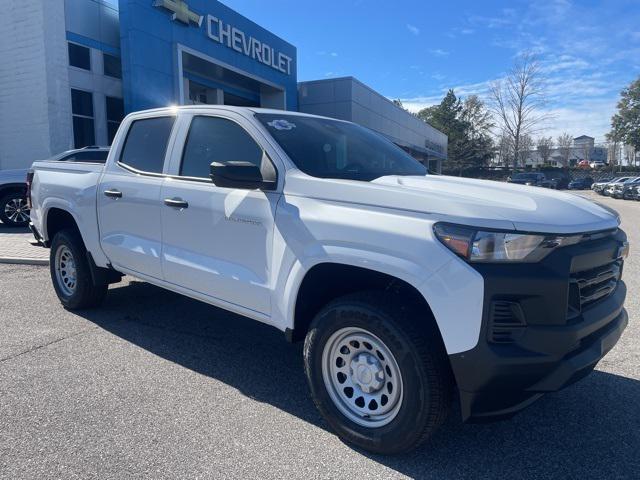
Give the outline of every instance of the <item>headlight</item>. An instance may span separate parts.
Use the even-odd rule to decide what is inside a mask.
[[[434,232],[437,238],[446,246],[455,253],[469,261],[474,262],[494,263],[499,262],[515,262],[530,263],[539,261],[545,257],[557,248],[578,243],[582,239],[582,235],[564,236],[537,234],[527,234],[505,231],[486,231],[464,226],[437,222],[434,226]]]

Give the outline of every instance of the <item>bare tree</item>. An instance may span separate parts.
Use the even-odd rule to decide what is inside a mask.
[[[499,164],[506,167],[509,166],[509,162],[512,157],[512,147],[510,137],[503,133],[497,138],[497,152],[499,159]]]
[[[571,135],[565,132],[558,136],[556,141],[558,149],[562,159],[563,167],[568,167],[572,149],[573,140]]]
[[[609,166],[613,172],[617,163],[619,145],[618,141],[615,140],[608,143],[608,149],[607,158]]]
[[[624,146],[624,154],[626,161],[626,165],[631,166],[635,166],[636,153],[634,145],[626,144]]]
[[[526,133],[521,136],[520,141],[520,149],[518,153],[520,158],[520,163],[523,168],[526,166],[526,160],[530,157],[535,145],[533,138],[528,134]]]
[[[543,161],[543,164],[547,164],[551,155],[554,146],[554,142],[552,137],[540,137],[537,141],[537,150],[539,154]]]
[[[519,57],[514,65],[505,78],[494,82],[491,86],[491,95],[493,102],[492,108],[496,117],[496,121],[504,132],[510,137],[513,148],[513,165],[515,169],[523,147],[522,142],[524,135],[531,135],[537,132],[542,122],[549,117],[541,111],[545,104],[544,83],[541,67],[535,56],[530,53],[526,53]]]
[[[586,143],[582,145],[580,149],[582,160],[587,160],[585,161],[590,162],[591,158],[591,155],[592,147],[590,144]]]

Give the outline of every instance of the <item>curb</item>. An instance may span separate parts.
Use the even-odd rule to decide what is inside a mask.
[[[11,264],[34,265],[39,265],[43,266],[45,265],[49,265],[49,259],[24,258],[20,257],[0,257],[0,264]]]

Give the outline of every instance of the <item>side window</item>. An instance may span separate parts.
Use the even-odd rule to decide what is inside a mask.
[[[185,176],[203,178],[209,178],[211,162],[246,161],[261,167],[263,152],[261,148],[241,126],[232,121],[218,117],[196,116],[192,121],[183,153],[180,175]]]
[[[75,161],[82,162],[105,163],[106,159],[108,155],[108,151],[102,150],[85,150],[87,151],[78,152],[75,156]]]
[[[81,162],[105,163],[106,159],[108,155],[108,151],[102,150],[84,150],[63,157],[58,161]]]
[[[120,157],[120,163],[144,172],[157,173],[161,173],[163,169],[164,159],[168,141],[174,123],[175,117],[160,117],[133,121],[130,127]]]

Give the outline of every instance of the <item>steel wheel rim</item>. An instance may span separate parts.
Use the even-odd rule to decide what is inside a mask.
[[[4,209],[4,213],[7,218],[14,223],[23,223],[29,221],[29,209],[26,200],[22,198],[13,198],[5,204]]]
[[[55,261],[55,272],[58,285],[62,291],[66,296],[70,296],[74,294],[77,286],[77,276],[75,262],[72,252],[66,245],[62,245],[56,250]]]
[[[324,346],[322,357],[322,373],[325,386],[335,406],[350,420],[359,425],[371,428],[377,428],[386,425],[396,417],[401,407],[403,395],[402,378],[398,364],[388,347],[378,337],[360,327],[347,327],[334,332]]]

